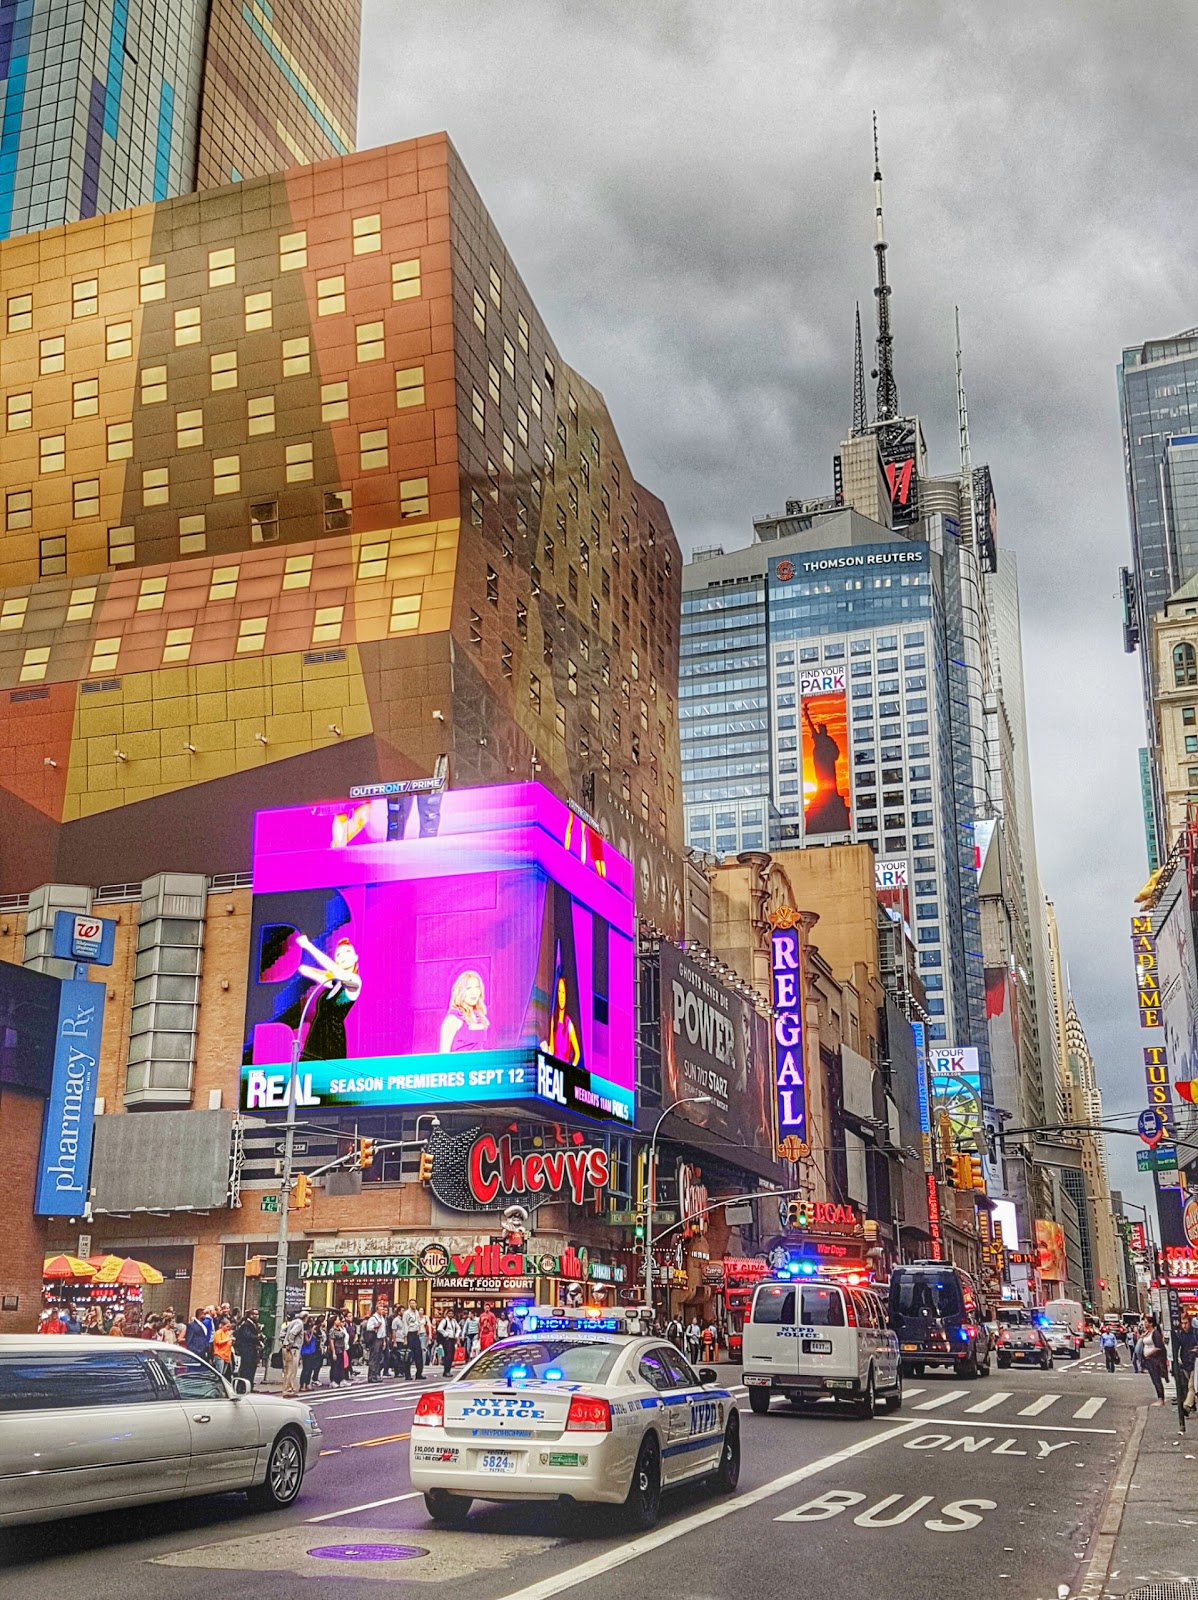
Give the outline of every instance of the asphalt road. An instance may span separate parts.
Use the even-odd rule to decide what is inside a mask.
[[[961,1592],[1052,1600],[1076,1591],[1089,1559],[1099,1514],[1139,1408],[1152,1398],[1148,1381],[1123,1367],[1111,1377],[1093,1347],[1079,1363],[1058,1362],[1053,1372],[1013,1370],[971,1383],[933,1373],[910,1382],[901,1412],[870,1422],[851,1420],[823,1406],[798,1414],[779,1401],[765,1418],[751,1415],[742,1389],[742,1476],[736,1495],[719,1500],[693,1489],[667,1497],[659,1528],[633,1539],[608,1512],[569,1520],[554,1508],[480,1505],[462,1531],[433,1527],[407,1477],[407,1440],[419,1385],[397,1382],[315,1395],[326,1453],[288,1513],[253,1515],[236,1495],[0,1532],[5,1600],[44,1600],[48,1594],[85,1593],[89,1600],[209,1600],[212,1593],[252,1592],[256,1600],[295,1600],[297,1576],[335,1584],[339,1600],[379,1600],[379,1580],[426,1588],[468,1582],[472,1600],[543,1600],[599,1582],[606,1600],[699,1600],[815,1593],[859,1595],[866,1574],[875,1593],[899,1600]]]

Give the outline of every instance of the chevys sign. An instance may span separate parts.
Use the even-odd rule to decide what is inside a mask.
[[[467,1161],[467,1182],[471,1196],[481,1206],[486,1207],[504,1199],[536,1197],[567,1192],[575,1204],[582,1205],[588,1197],[588,1192],[605,1188],[611,1176],[608,1151],[602,1147],[588,1146],[515,1153],[510,1135],[496,1136],[485,1132],[476,1138],[469,1151]]]

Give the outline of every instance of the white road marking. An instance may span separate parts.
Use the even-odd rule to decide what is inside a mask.
[[[309,1523],[320,1523],[355,1513],[420,1497],[420,1491],[413,1491],[392,1497],[346,1508],[305,1519]]]
[[[904,1386],[904,1397],[909,1398],[926,1392],[925,1387],[918,1387]]]
[[[675,1540],[709,1527],[713,1522],[756,1504],[873,1448],[920,1426],[918,1422],[886,1424],[885,1430],[726,1501],[706,1506],[695,1514],[631,1540],[572,1568],[505,1596],[503,1600],[544,1600],[572,1589]]]
[[[960,1389],[951,1389],[938,1394],[931,1399],[924,1401],[914,1409],[921,1411],[931,1411],[949,1404],[965,1396],[968,1391]]]
[[[965,1408],[967,1414],[981,1414],[993,1409],[1011,1397],[1011,1392],[996,1391],[980,1401]]]
[[[1039,1415],[1051,1407],[1057,1400],[1061,1398],[1059,1394],[1047,1393],[1042,1395],[1028,1405],[1020,1409],[1018,1413],[1021,1416],[1035,1416]]]
[[[413,1400],[392,1406],[375,1408],[339,1413],[328,1413],[327,1420],[337,1420],[347,1418],[354,1418],[410,1409],[414,1409],[417,1402]]]
[[[1106,1402],[1106,1397],[1091,1397],[1082,1404],[1073,1414],[1075,1419],[1089,1419],[1096,1415]]]
[[[1076,1428],[1059,1425],[1048,1425],[1037,1423],[1018,1423],[1004,1421],[991,1423],[1007,1431],[1016,1430],[1033,1432],[1039,1434],[1046,1432],[1063,1432],[1075,1437],[1083,1435],[1117,1435],[1118,1429]],[[969,1418],[950,1418],[939,1416],[935,1420],[935,1426],[957,1426],[975,1428],[979,1425]]]

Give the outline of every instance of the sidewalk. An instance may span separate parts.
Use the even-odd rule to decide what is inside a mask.
[[[1088,1581],[1079,1589],[1079,1600],[1132,1596],[1147,1585],[1198,1582],[1198,1417],[1191,1419],[1187,1433],[1180,1434],[1175,1406],[1140,1408],[1126,1452],[1117,1470],[1091,1562]]]

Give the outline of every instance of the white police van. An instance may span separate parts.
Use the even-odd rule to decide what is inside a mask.
[[[897,1337],[889,1328],[885,1305],[876,1290],[867,1285],[855,1286],[828,1277],[804,1276],[763,1280],[755,1289],[750,1314],[743,1329],[743,1378],[754,1414],[765,1414],[774,1395],[780,1394],[793,1401],[812,1401],[829,1397],[864,1417],[873,1417],[879,1405],[888,1411],[898,1410],[902,1402],[902,1378]]]

